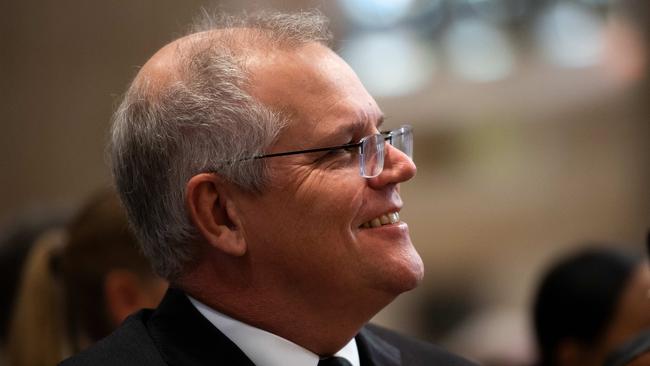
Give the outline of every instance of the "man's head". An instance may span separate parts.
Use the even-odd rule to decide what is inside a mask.
[[[251,87],[248,69],[251,54],[249,48],[261,51],[263,45],[270,49],[313,42],[327,42],[329,38],[323,19],[316,15],[297,19],[268,17],[239,19],[227,18],[216,20],[214,25],[168,44],[148,61],[130,87],[115,114],[112,132],[112,155],[113,171],[119,191],[142,242],[145,253],[152,259],[155,269],[163,276],[172,279],[180,275],[185,265],[197,256],[196,249],[187,244],[196,239],[198,233],[189,220],[185,207],[185,186],[191,177],[200,172],[218,171],[223,177],[249,191],[258,191],[262,188],[265,176],[263,160],[229,164],[233,161],[260,153],[273,142],[285,122],[282,116],[254,99],[247,90]]]
[[[113,130],[113,167],[117,185],[146,252],[161,275],[179,281],[197,268],[203,268],[201,276],[255,288],[259,294],[274,293],[309,303],[319,301],[320,294],[346,293],[364,295],[374,293],[389,298],[414,287],[422,277],[422,263],[411,243],[406,224],[398,222],[372,229],[363,224],[401,210],[398,184],[415,176],[415,167],[409,156],[386,143],[383,170],[377,177],[365,178],[359,174],[358,149],[343,149],[251,160],[259,155],[355,143],[369,135],[377,134],[384,116],[351,69],[325,45],[329,38],[325,18],[315,13],[287,15],[271,14],[219,21],[218,25],[170,43],[153,56],[138,74],[116,114]]]

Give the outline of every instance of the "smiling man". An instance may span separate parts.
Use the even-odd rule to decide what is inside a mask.
[[[402,205],[398,187],[417,173],[412,158],[412,129],[407,126],[382,132],[383,113],[347,64],[326,46],[330,38],[325,19],[318,13],[272,14],[223,18],[162,48],[141,68],[116,113],[112,133],[112,153],[115,181],[143,248],[158,273],[171,281],[171,288],[157,310],[145,310],[129,318],[118,331],[89,350],[63,363],[67,365],[250,365],[274,366],[301,365],[470,365],[466,361],[434,347],[365,323],[400,294],[417,286],[423,275],[422,261],[411,243],[407,225],[398,218]]]

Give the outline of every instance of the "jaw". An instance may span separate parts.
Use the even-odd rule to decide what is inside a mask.
[[[369,253],[358,259],[365,265],[359,266],[365,269],[362,275],[370,286],[396,296],[403,292],[413,289],[421,282],[424,274],[423,262],[412,243],[408,231],[408,226],[404,221],[375,228],[366,228],[358,229],[356,236],[362,253]]]

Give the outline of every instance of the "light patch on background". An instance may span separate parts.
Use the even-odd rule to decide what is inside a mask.
[[[444,43],[451,71],[455,74],[465,79],[480,82],[496,81],[505,78],[512,72],[515,65],[515,53],[506,33],[494,25],[478,18],[469,18],[455,21],[448,30],[444,37]]]
[[[429,83],[433,76],[436,68],[435,55],[431,44],[420,39],[412,33],[405,31],[361,33],[346,41],[340,53],[355,71],[370,93],[376,96],[401,96],[416,92]]]
[[[370,27],[387,26],[395,24],[405,18],[409,13],[414,0],[339,0],[340,5],[345,14],[349,17],[351,21],[360,25]]]
[[[585,67],[595,65],[601,61],[603,48],[603,35],[604,21],[593,10],[575,3],[561,2],[548,7],[535,24],[535,37],[543,57],[558,65],[566,67]]]

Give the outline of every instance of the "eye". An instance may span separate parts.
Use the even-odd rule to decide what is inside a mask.
[[[327,153],[322,157],[327,158],[331,158],[339,156],[353,152],[354,148],[342,148],[338,149],[335,149],[327,151]]]
[[[348,161],[359,148],[355,146],[350,146],[352,147],[341,148],[329,150],[319,156],[314,162],[317,163],[341,163],[344,161]]]
[[[335,149],[329,150],[328,153],[329,154],[333,156],[335,155],[339,155],[349,153],[353,153],[357,151],[359,146],[355,143],[359,140],[356,140],[353,139],[340,146],[346,146],[347,144],[347,147],[342,147]]]
[[[338,150],[339,154],[353,154],[358,152],[359,150],[359,144],[355,143],[359,140],[351,140],[351,141],[344,145],[349,145],[349,146],[339,149]]]

